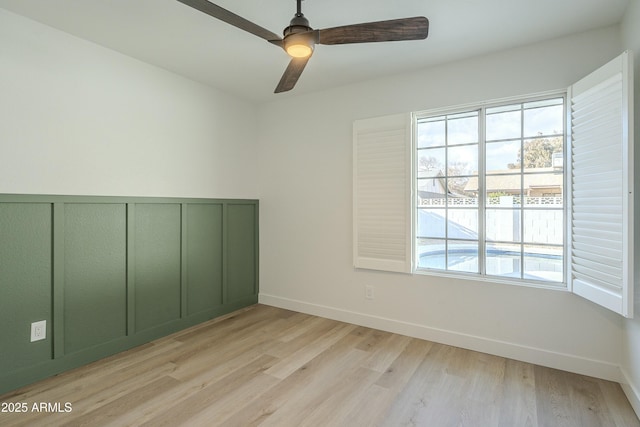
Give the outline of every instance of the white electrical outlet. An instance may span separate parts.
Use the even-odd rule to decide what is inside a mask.
[[[41,321],[31,323],[31,342],[42,340],[46,339],[46,319]]]
[[[365,285],[365,298],[371,300],[375,299],[374,298],[374,287],[371,285]]]

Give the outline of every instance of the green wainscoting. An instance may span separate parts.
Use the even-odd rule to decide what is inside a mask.
[[[126,233],[127,229],[126,216],[126,204],[64,204],[64,302],[61,308],[64,314],[64,354],[70,354],[124,337],[127,333],[127,321]]]
[[[181,314],[181,206],[177,204],[138,204],[135,209],[134,257],[135,273],[135,331],[140,332],[179,319]]]
[[[0,203],[0,375],[44,363],[53,357],[50,340],[31,343],[29,339],[31,322],[52,318],[52,289],[51,282],[52,260],[52,221],[51,206],[47,204],[31,203]],[[52,336],[50,321],[47,328],[47,336]],[[0,387],[4,386],[4,381],[0,378]]]
[[[257,206],[229,203],[227,206],[227,215],[229,219],[227,230],[227,250],[228,264],[227,281],[229,285],[227,288],[227,298],[231,301],[242,299],[244,295],[256,293],[257,261],[257,252],[250,253],[243,249],[252,242],[257,231],[257,225],[250,222],[250,218],[256,217]]]
[[[188,205],[187,210],[187,228],[186,232],[187,240],[186,250],[187,266],[187,279],[189,286],[186,301],[187,315],[193,315],[207,310],[211,307],[222,304],[223,294],[223,205]]]
[[[250,200],[20,195],[0,194],[0,393],[113,354],[257,302],[258,287],[258,201]],[[47,320],[47,339],[30,343],[31,322]]]

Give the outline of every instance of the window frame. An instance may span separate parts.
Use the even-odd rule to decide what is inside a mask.
[[[569,142],[570,128],[568,104],[568,89],[548,91],[528,95],[516,96],[454,106],[413,112],[410,119],[412,124],[410,148],[412,159],[412,187],[411,210],[413,214],[413,223],[411,229],[411,238],[413,249],[412,274],[430,276],[435,276],[468,280],[524,286],[565,291],[569,291],[570,263],[570,243],[571,231],[569,224],[571,211],[570,160],[570,146]],[[563,104],[563,180],[562,207],[563,229],[562,260],[563,270],[561,282],[497,276],[486,274],[486,184],[486,110],[490,108],[541,101],[555,98],[562,98]],[[419,267],[418,238],[418,185],[418,120],[440,116],[467,113],[479,110],[478,123],[478,171],[479,193],[477,210],[478,214],[478,273],[449,270],[424,268]],[[522,133],[519,139],[527,140]],[[522,169],[519,177],[525,176]],[[525,245],[523,240],[519,245]]]

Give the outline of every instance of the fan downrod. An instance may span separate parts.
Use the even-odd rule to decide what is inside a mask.
[[[301,4],[302,0],[297,0],[297,12],[291,20],[289,26],[284,29],[283,33],[284,37],[288,36],[290,34],[294,34],[309,31],[313,29],[309,25],[309,21],[304,15],[301,10]]]

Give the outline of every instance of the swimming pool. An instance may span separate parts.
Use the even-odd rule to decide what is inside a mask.
[[[487,244],[485,269],[487,275],[508,278],[515,278],[563,283],[564,275],[564,262],[561,248],[550,252],[548,246],[543,253],[533,245],[501,244]],[[419,245],[418,249],[419,257],[418,268],[475,273],[479,273],[479,263],[478,244],[466,242],[450,242],[448,248],[441,242],[435,244]]]

